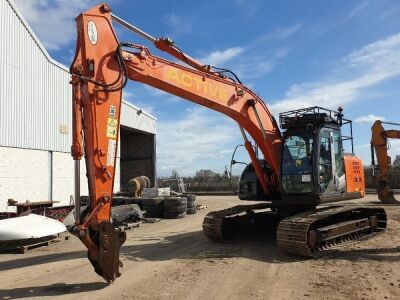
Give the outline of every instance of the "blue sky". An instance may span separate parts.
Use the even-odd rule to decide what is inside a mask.
[[[383,0],[377,1],[275,1],[243,0],[221,1],[142,1],[112,0],[111,5],[114,13],[156,37],[169,36],[188,54],[204,63],[229,68],[238,73],[242,81],[261,96],[275,115],[289,109],[318,105],[334,109],[340,105],[344,107],[345,117],[354,120],[355,152],[364,159],[364,164],[370,163],[369,144],[371,123],[377,118],[400,123],[400,2]],[[235,123],[222,115],[141,84],[130,82],[124,92],[125,99],[157,116],[158,168],[159,175],[169,175],[173,168],[183,175],[190,175],[202,168],[221,172],[229,161],[234,147],[242,142],[240,133]],[[95,5],[96,1],[26,0],[14,0],[26,19],[51,55],[57,60],[69,67],[75,50],[75,29],[74,18],[81,12]],[[118,32],[121,41],[129,41],[148,46],[154,54],[167,57],[146,41],[120,28]],[[400,155],[400,140],[391,142],[390,155]],[[238,158],[248,160],[242,149]]]

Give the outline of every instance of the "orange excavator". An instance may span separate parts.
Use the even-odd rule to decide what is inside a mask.
[[[237,75],[230,70],[203,64],[187,55],[168,38],[155,38],[111,13],[111,7],[106,4],[100,4],[77,16],[77,44],[75,57],[71,66],[73,94],[73,142],[71,151],[75,164],[75,174],[76,224],[71,230],[88,247],[88,257],[96,272],[110,283],[120,275],[119,251],[126,238],[125,233],[117,231],[110,222],[110,217],[120,116],[122,90],[129,79],[137,81],[219,112],[236,121],[251,161],[241,176],[239,198],[243,200],[259,200],[258,204],[242,205],[206,214],[203,223],[203,232],[209,238],[216,241],[225,241],[234,237],[241,229],[256,226],[268,226],[276,230],[278,247],[289,253],[311,257],[322,255],[332,247],[371,235],[386,228],[386,212],[381,208],[354,206],[327,206],[317,209],[317,205],[362,197],[365,193],[364,175],[361,160],[352,154],[344,153],[343,142],[353,138],[341,135],[341,126],[351,126],[351,121],[343,118],[342,109],[335,111],[318,107],[313,107],[286,112],[280,115],[281,130],[267,106],[258,95],[241,83]],[[120,42],[113,28],[113,21],[150,41],[158,48],[179,61],[174,62],[152,55],[148,48],[137,44]],[[84,154],[86,163],[90,204],[84,211],[80,213],[79,162]],[[260,149],[262,157],[258,157],[256,149]]]
[[[394,204],[400,204],[400,202],[395,199],[394,194],[389,185],[389,172],[390,158],[388,155],[388,138],[395,139],[400,139],[400,130],[385,130],[382,124],[386,124],[391,125],[400,126],[400,123],[384,122],[380,120],[376,120],[371,128],[372,133],[371,138],[371,154],[373,170],[375,169],[375,157],[374,152],[376,155],[378,164],[380,171],[379,175],[377,176],[378,180],[378,185],[377,189],[378,197],[383,203]]]

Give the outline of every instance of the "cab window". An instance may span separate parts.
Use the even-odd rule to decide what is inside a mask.
[[[320,147],[319,164],[318,169],[319,167],[319,183],[321,192],[324,192],[332,179],[332,167],[331,150],[331,146],[329,133],[330,132],[326,131],[321,134],[320,141]]]
[[[343,151],[342,140],[340,132],[336,131],[334,131],[333,134],[333,143],[334,147],[335,163],[336,173],[339,177],[343,175],[344,174],[343,161]]]

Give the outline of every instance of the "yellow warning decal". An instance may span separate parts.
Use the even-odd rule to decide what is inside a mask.
[[[106,135],[108,138],[112,138],[116,139],[117,137],[117,129],[118,123],[117,119],[113,118],[108,118],[107,127]]]

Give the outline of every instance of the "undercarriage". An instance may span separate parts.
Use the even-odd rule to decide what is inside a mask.
[[[275,208],[272,203],[262,203],[253,205],[241,205],[218,211],[208,213],[205,217],[203,223],[203,233],[213,241],[224,242],[234,239],[245,228],[252,230],[268,229],[276,232],[277,246],[283,251],[290,254],[307,257],[318,257],[347,244],[371,237],[385,230],[387,221],[385,209],[377,207],[347,206],[332,206],[309,210],[294,214],[288,214],[288,210],[283,211]]]

